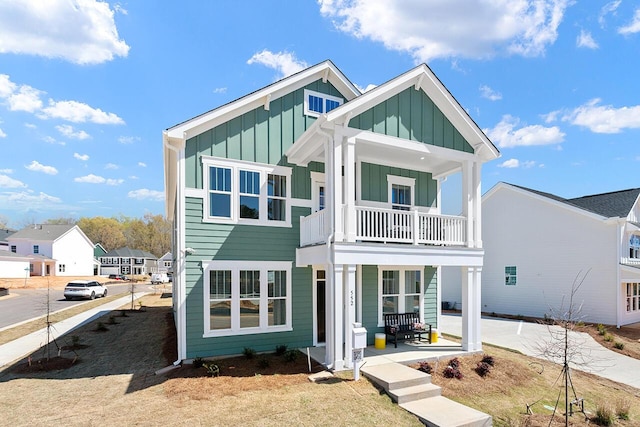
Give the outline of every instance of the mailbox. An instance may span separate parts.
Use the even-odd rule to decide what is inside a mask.
[[[367,347],[367,330],[363,327],[362,327],[360,323],[355,323],[352,332],[352,349],[363,349]]]

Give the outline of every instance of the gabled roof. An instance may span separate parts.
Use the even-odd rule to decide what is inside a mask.
[[[101,256],[102,257],[109,257],[140,258],[151,259],[155,260],[158,258],[149,252],[137,249],[133,249],[126,247],[115,249]]]
[[[4,229],[0,229],[0,241],[4,241],[10,236],[16,232],[15,230]]]
[[[55,241],[76,226],[75,225],[61,224],[35,224],[27,227],[12,234],[7,240],[21,239],[24,240]]]
[[[546,198],[573,208],[577,208],[586,212],[598,215],[605,218],[626,218],[629,214],[638,200],[640,193],[640,188],[636,188],[605,193],[584,196],[576,198],[568,199],[552,194],[517,185],[501,182],[488,191],[483,198],[489,197],[495,190],[501,187],[507,186],[519,189]]]

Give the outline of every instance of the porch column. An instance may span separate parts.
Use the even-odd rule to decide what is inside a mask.
[[[482,164],[479,162],[473,162],[473,195],[472,193],[473,200],[473,224],[475,248],[483,248],[482,239],[481,217],[482,205],[481,174]]]
[[[464,161],[462,164],[462,208],[463,214],[466,218],[466,235],[467,247],[474,247],[474,229],[473,225],[474,221],[473,196],[473,163],[470,161]]]
[[[344,170],[344,183],[345,187],[344,192],[346,204],[346,215],[345,230],[348,242],[355,242],[356,234],[355,194],[356,183],[355,162],[355,138],[348,138],[346,148]]]
[[[356,265],[346,265],[343,272],[344,282],[344,299],[345,303],[344,322],[344,341],[345,353],[344,362],[345,368],[352,368],[352,335],[353,323],[356,322]]]
[[[333,179],[332,185],[333,193],[332,201],[334,208],[334,219],[335,229],[334,240],[341,243],[344,239],[344,223],[343,200],[343,178],[342,174],[343,162],[343,149],[342,145],[343,139],[342,134],[336,131],[334,135],[333,146],[334,155],[333,158],[333,170],[328,173],[332,173]]]
[[[481,289],[480,285],[481,277],[481,268],[477,267],[462,267],[462,342],[462,348],[466,351],[479,351],[482,349],[481,336]]]
[[[326,364],[332,366],[334,370],[341,370],[344,366],[344,357],[343,348],[344,340],[343,333],[344,329],[343,318],[343,296],[344,292],[343,287],[343,265],[334,265],[327,273],[327,299],[326,350]]]

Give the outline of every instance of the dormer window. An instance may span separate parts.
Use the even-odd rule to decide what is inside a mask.
[[[338,107],[343,104],[343,99],[322,93],[309,90],[304,90],[304,114],[310,116],[317,117]]]

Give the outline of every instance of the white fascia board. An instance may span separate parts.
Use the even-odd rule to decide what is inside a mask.
[[[326,120],[326,115],[321,115],[294,143],[285,153],[288,162],[301,166],[306,167],[314,154],[317,155],[318,147],[323,148],[323,143],[322,139],[318,133],[322,125]]]
[[[325,76],[325,71],[329,70],[328,81],[335,86],[348,101],[361,94],[329,60],[315,66],[302,71],[292,76],[283,79],[275,83],[211,111],[166,130],[167,134],[170,138],[181,138],[188,139],[204,132],[243,114],[257,108],[265,106],[269,99],[273,100],[305,86]]]
[[[608,222],[609,218],[560,201],[555,200],[536,193],[519,188],[503,182],[499,182],[486,193],[482,197],[482,202],[484,202],[499,191],[511,191],[539,201],[543,203],[549,204],[562,209],[599,221]]]

